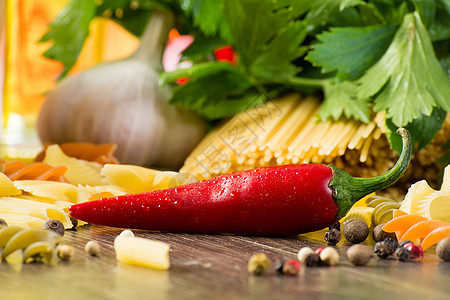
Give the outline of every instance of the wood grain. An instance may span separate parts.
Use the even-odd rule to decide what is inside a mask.
[[[374,256],[367,267],[354,267],[346,259],[345,252],[349,245],[346,241],[341,241],[336,248],[342,257],[339,265],[332,267],[322,267],[310,268],[303,266],[298,276],[284,276],[277,273],[273,268],[263,276],[255,276],[248,273],[246,269],[247,262],[251,255],[257,252],[265,252],[272,261],[295,258],[299,249],[305,246],[316,248],[325,246],[322,231],[293,237],[280,238],[248,237],[244,236],[183,234],[134,231],[137,236],[163,241],[171,245],[171,268],[167,271],[159,271],[120,263],[115,258],[113,239],[123,230],[99,226],[83,226],[74,231],[65,231],[64,242],[75,246],[75,255],[71,261],[61,262],[55,267],[34,263],[22,265],[8,264],[4,262],[0,265],[0,299],[118,299],[139,297],[143,299],[328,299],[404,299],[408,294],[407,299],[450,299],[450,264],[439,260],[430,248],[422,262],[399,262],[393,259],[381,260]],[[91,257],[84,253],[84,245],[90,240],[96,240],[102,245],[102,251],[100,257]],[[365,242],[369,247],[373,246],[373,241],[369,240]]]

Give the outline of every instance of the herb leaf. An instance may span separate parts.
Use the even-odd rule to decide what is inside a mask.
[[[370,121],[370,104],[368,100],[359,100],[356,96],[356,87],[352,82],[344,81],[340,83],[326,84],[324,88],[325,100],[321,107],[319,114],[320,118],[324,121],[330,116],[335,120],[337,120],[344,114],[346,118],[350,119],[351,118],[367,123]]]
[[[57,60],[62,62],[64,66],[59,78],[64,77],[75,64],[80,53],[84,42],[89,33],[89,24],[95,15],[96,7],[94,1],[90,0],[71,0],[65,8],[52,22],[49,26],[49,31],[41,37],[40,42],[46,42],[52,40],[53,44],[49,49],[45,51],[43,55],[51,59]]]
[[[364,99],[374,96],[375,100],[375,111],[386,110],[387,116],[397,127],[402,127],[421,116],[421,114],[430,115],[434,107],[439,106],[445,110],[450,112],[450,102],[447,97],[450,93],[450,84],[435,55],[431,42],[418,14],[414,13],[405,15],[403,23],[397,32],[390,46],[382,58],[363,75],[358,81],[359,86],[358,97]]]
[[[446,112],[441,109],[435,108],[429,117],[423,114],[418,118],[414,120],[410,123],[404,126],[410,132],[413,145],[417,147],[417,151],[423,148],[433,140],[437,132],[441,129],[446,117]],[[388,138],[392,148],[396,150],[400,153],[401,152],[402,144],[401,137],[395,133],[398,127],[393,124],[391,120],[388,119],[386,122],[387,128],[386,134]]]
[[[388,47],[395,33],[397,26],[368,26],[366,27],[353,27],[333,28],[331,31],[318,35],[317,39],[321,42],[313,45],[313,49],[305,58],[317,66],[321,66],[324,73],[337,70],[337,78],[344,80],[353,80],[358,78],[381,57]]]

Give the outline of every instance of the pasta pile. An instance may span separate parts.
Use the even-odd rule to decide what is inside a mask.
[[[68,213],[68,207],[73,204],[107,197],[111,197],[131,193],[135,193],[166,188],[190,182],[187,178],[176,172],[160,171],[132,165],[107,164],[103,165],[99,163],[67,156],[58,145],[50,145],[46,149],[42,164],[46,164],[54,168],[62,166],[68,170],[65,174],[66,182],[59,182],[40,179],[13,180],[4,173],[0,173],[0,218],[4,219],[8,225],[29,228],[39,228],[47,219],[56,219],[61,221],[66,229],[74,227]]]
[[[186,160],[180,172],[190,174],[199,179],[209,178],[221,174],[249,169],[262,166],[303,163],[331,163],[338,157],[345,157],[351,159],[357,154],[356,161],[372,165],[376,163],[371,155],[374,151],[373,147],[373,141],[380,139],[385,131],[383,113],[377,114],[372,122],[365,124],[355,121],[332,121],[318,122],[317,115],[320,108],[320,101],[314,97],[301,98],[299,94],[292,94],[275,101],[271,101],[261,106],[253,108],[236,115],[229,121],[213,130],[196,148]],[[358,153],[350,153],[349,150],[354,150]]]
[[[199,144],[185,161],[180,173],[200,180],[231,172],[245,170],[263,166],[302,163],[319,163],[332,164],[353,176],[364,177],[373,177],[384,173],[390,169],[398,158],[397,151],[392,151],[386,137],[385,116],[384,112],[377,113],[371,122],[367,124],[351,120],[323,121],[318,120],[317,115],[321,104],[317,98],[310,96],[302,98],[299,94],[291,94],[240,113],[211,131]],[[450,135],[450,114],[448,114],[443,127],[428,146],[415,154],[407,171],[397,184],[379,193],[401,202],[410,184],[426,177],[434,186],[440,179],[438,159],[445,154],[444,144]]]

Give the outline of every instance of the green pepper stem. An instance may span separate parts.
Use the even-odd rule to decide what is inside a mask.
[[[333,171],[333,177],[329,185],[329,186],[333,191],[333,196],[339,207],[338,219],[342,218],[358,200],[371,193],[389,186],[396,182],[401,177],[408,167],[412,154],[412,147],[410,134],[405,128],[398,128],[397,134],[401,135],[403,145],[401,154],[395,165],[386,173],[372,178],[358,178],[350,176],[348,173],[334,166],[330,165]]]

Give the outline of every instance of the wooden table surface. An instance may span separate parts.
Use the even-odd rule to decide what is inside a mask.
[[[450,263],[441,261],[434,255],[434,249],[426,252],[422,262],[400,262],[393,259],[383,260],[373,257],[368,266],[362,267],[352,266],[345,257],[345,252],[349,245],[344,239],[337,246],[341,259],[339,265],[331,267],[302,267],[298,276],[288,276],[279,274],[273,269],[261,277],[249,274],[245,268],[251,255],[257,252],[265,252],[272,261],[296,258],[298,250],[305,246],[316,248],[325,246],[321,232],[285,238],[248,237],[225,235],[210,235],[159,233],[144,231],[134,231],[137,236],[166,242],[171,245],[171,268],[167,271],[160,271],[121,263],[116,260],[112,241],[123,229],[94,226],[83,226],[75,230],[66,231],[63,241],[75,246],[75,253],[71,261],[62,261],[53,267],[37,263],[23,264],[9,264],[5,262],[0,264],[0,299],[82,299],[148,299],[332,299],[450,299]],[[91,257],[84,253],[84,246],[88,240],[95,240],[101,243],[103,253],[98,257]],[[364,243],[372,247],[374,241],[369,239]]]

